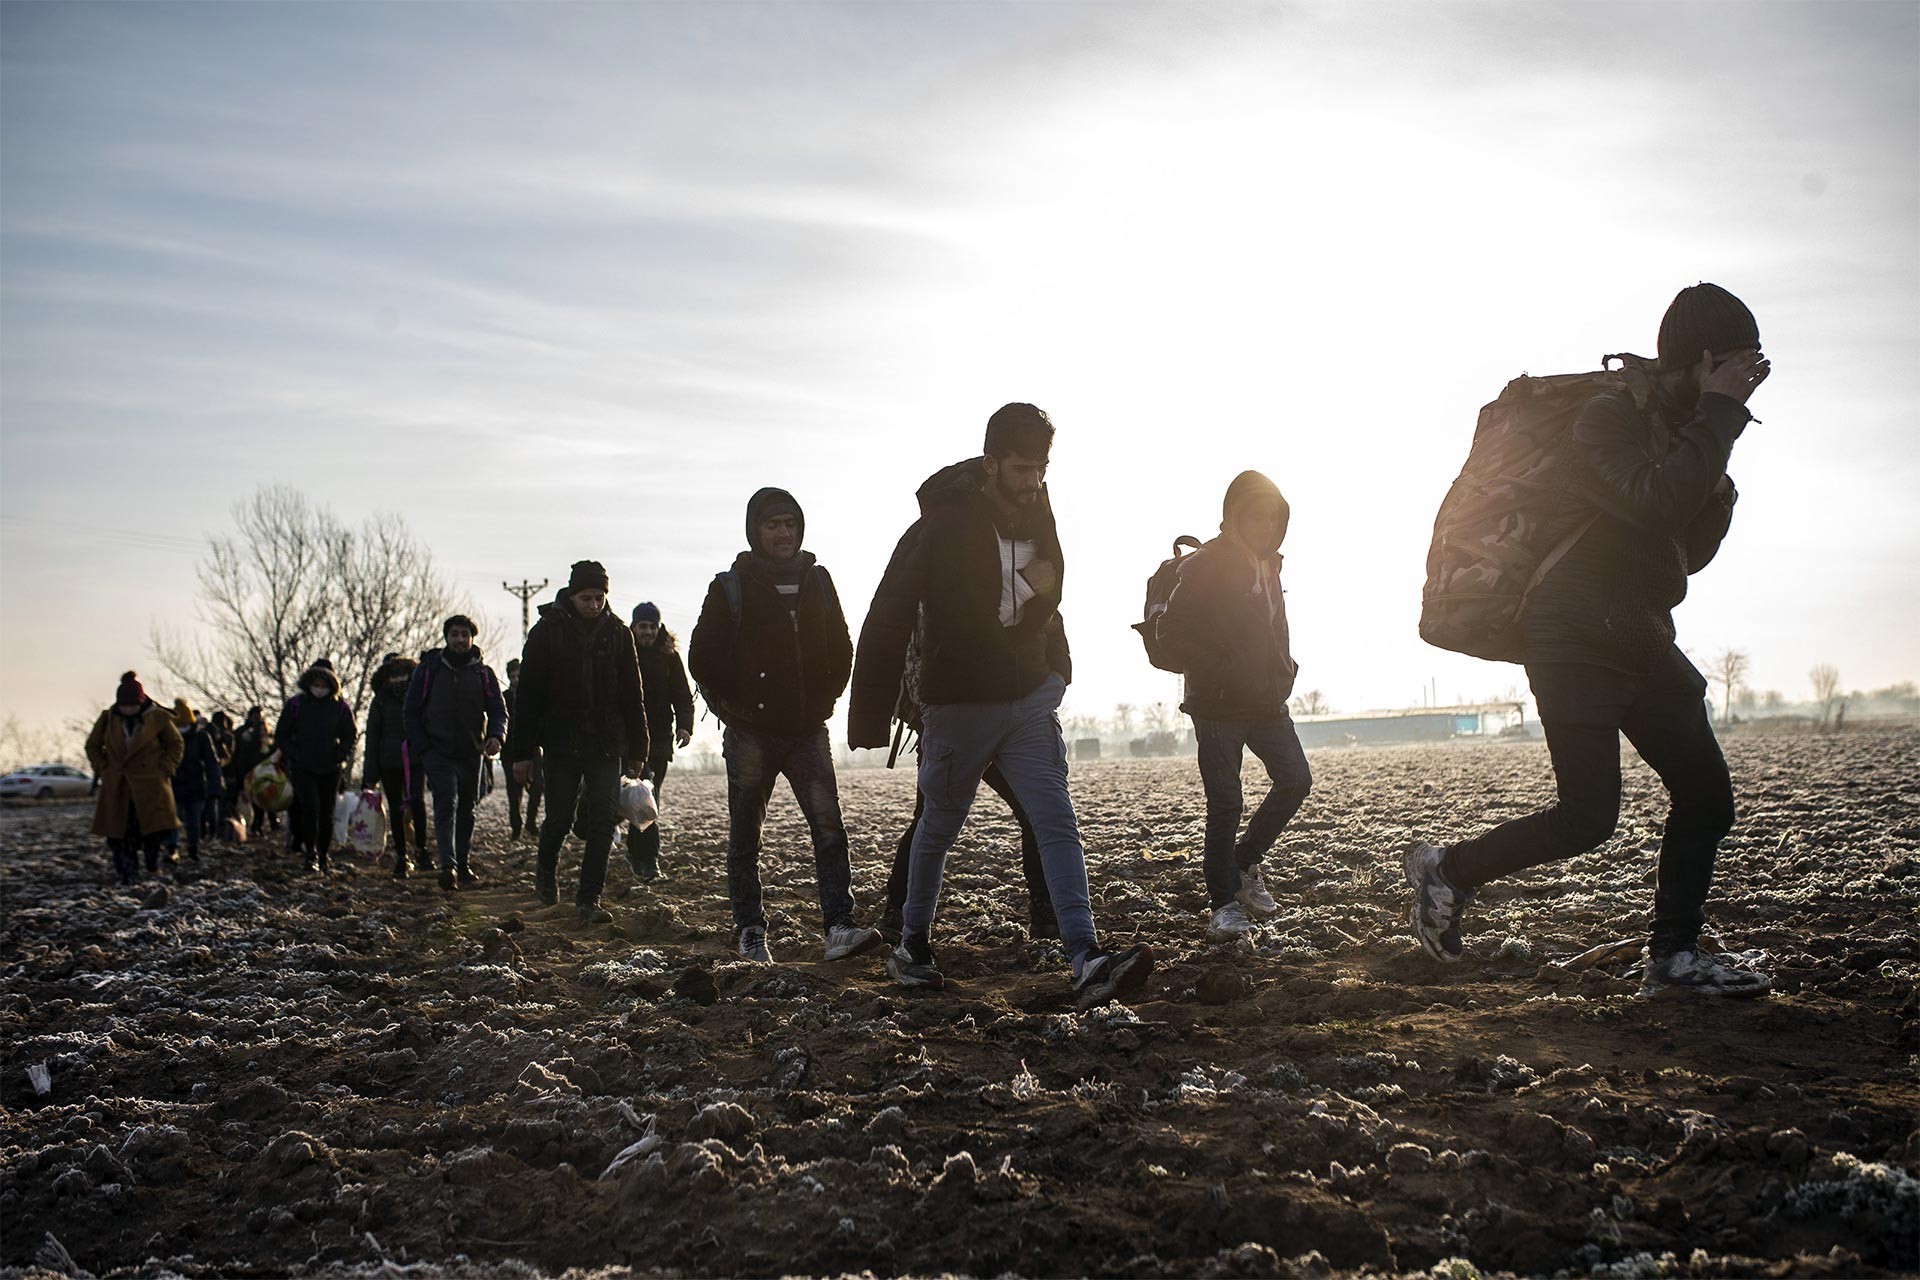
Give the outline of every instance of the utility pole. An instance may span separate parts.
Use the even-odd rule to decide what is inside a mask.
[[[530,600],[536,594],[546,589],[549,584],[547,579],[538,584],[532,584],[524,578],[522,583],[517,586],[503,582],[503,589],[519,598],[522,605],[523,643],[530,629]]]

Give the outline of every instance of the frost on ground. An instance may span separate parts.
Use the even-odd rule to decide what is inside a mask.
[[[542,1275],[628,1268],[697,1274],[1564,1275],[1894,1274],[1920,1267],[1919,1011],[1920,731],[1875,729],[1838,735],[1735,736],[1729,743],[1742,820],[1723,850],[1713,910],[1721,950],[1764,952],[1780,991],[1763,1002],[1721,1005],[1636,999],[1632,947],[1647,908],[1663,804],[1656,779],[1629,753],[1621,833],[1601,851],[1485,891],[1468,922],[1474,959],[1441,967],[1407,940],[1396,855],[1412,834],[1445,841],[1544,802],[1551,773],[1538,743],[1316,752],[1317,790],[1267,866],[1281,913],[1235,947],[1204,943],[1200,787],[1191,761],[1120,761],[1075,768],[1098,917],[1108,943],[1150,942],[1161,968],[1131,1006],[1075,1012],[1058,944],[1026,942],[1015,827],[989,794],[955,855],[937,939],[950,990],[916,997],[886,982],[878,955],[821,963],[810,853],[791,802],[775,802],[765,867],[777,967],[743,965],[728,948],[722,779],[676,775],[665,879],[643,887],[614,858],[611,925],[583,927],[532,899],[530,845],[505,843],[502,798],[483,803],[477,861],[486,885],[457,896],[359,860],[327,882],[300,877],[270,848],[214,849],[165,896],[116,889],[79,806],[2,813],[0,1268],[70,1274]],[[861,902],[871,911],[911,801],[911,774],[860,770],[842,778]]]

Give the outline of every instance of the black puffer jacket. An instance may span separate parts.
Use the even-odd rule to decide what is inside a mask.
[[[1064,627],[1057,624],[1064,577],[1064,560],[1046,488],[1012,533],[1035,544],[1036,556],[1053,564],[1055,582],[1026,602],[1019,622],[1010,628],[1000,625],[1004,534],[987,493],[984,459],[974,458],[943,468],[923,484],[917,494],[922,516],[900,539],[873,599],[861,633],[849,711],[849,743],[855,747],[886,746],[910,642],[919,626],[921,639],[919,694],[923,704],[1011,702],[1031,692],[1053,674],[1071,678]]]
[[[521,668],[505,752],[510,762],[535,759],[540,751],[576,757],[633,759],[644,757],[649,740],[643,694],[631,632],[606,609],[591,620],[575,614],[563,589],[553,602],[543,605],[523,647]]]
[[[1676,638],[1672,609],[1686,597],[1687,577],[1710,563],[1727,531],[1737,494],[1726,472],[1731,448],[1751,417],[1744,407],[1725,395],[1705,394],[1692,407],[1678,403],[1667,388],[1657,385],[1648,410],[1642,413],[1625,392],[1599,395],[1582,409],[1571,432],[1567,501],[1595,510],[1599,516],[1533,592],[1522,617],[1526,663],[1570,662],[1598,665],[1636,674],[1650,672],[1665,659]]]
[[[404,708],[406,685],[417,665],[415,659],[398,657],[388,661],[376,670],[370,682],[373,692],[365,722],[363,775],[370,783],[377,782],[382,770],[401,770],[407,765]]]
[[[1195,718],[1232,721],[1268,719],[1285,712],[1298,669],[1290,654],[1289,629],[1279,583],[1280,556],[1274,556],[1268,591],[1279,604],[1270,611],[1267,595],[1255,593],[1255,561],[1224,533],[1183,559],[1175,589],[1157,623],[1157,635],[1165,654],[1181,667],[1185,681],[1182,709]]]
[[[340,682],[331,670],[315,666],[301,676],[301,691],[285,703],[273,738],[290,770],[325,774],[348,766],[353,758],[357,738],[352,707],[340,696]],[[330,697],[316,699],[306,690],[317,682],[331,689]]]
[[[674,635],[663,627],[652,646],[636,646],[643,686],[648,724],[651,736],[651,758],[671,760],[674,754],[676,721],[681,731],[692,732],[696,714],[686,669]]]
[[[424,651],[408,686],[404,712],[410,748],[423,759],[429,755],[474,762],[481,757],[486,740],[503,741],[506,733],[507,710],[496,674],[485,664],[479,646],[473,646],[464,661],[456,661],[444,648]]]
[[[710,696],[715,713],[727,724],[785,736],[803,736],[827,722],[846,687],[852,669],[852,646],[846,619],[831,578],[810,552],[798,552],[800,579],[797,613],[790,613],[761,559],[751,552],[740,553],[730,570],[739,582],[741,611],[737,624],[721,574],[710,585],[689,646],[688,662],[693,677]]]

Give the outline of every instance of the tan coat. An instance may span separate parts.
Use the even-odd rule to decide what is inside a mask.
[[[125,734],[112,707],[102,713],[87,740],[86,755],[100,783],[92,833],[111,839],[127,838],[126,817],[130,802],[134,808],[143,835],[172,831],[178,824],[172,790],[172,778],[184,755],[184,743],[169,712],[149,701],[131,738]]]

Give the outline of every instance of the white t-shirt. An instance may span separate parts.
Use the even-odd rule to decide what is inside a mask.
[[[998,537],[1001,565],[999,620],[1003,627],[1013,627],[1021,621],[1026,604],[1037,594],[1022,572],[1036,557],[1036,544],[1030,540],[1018,540]]]

